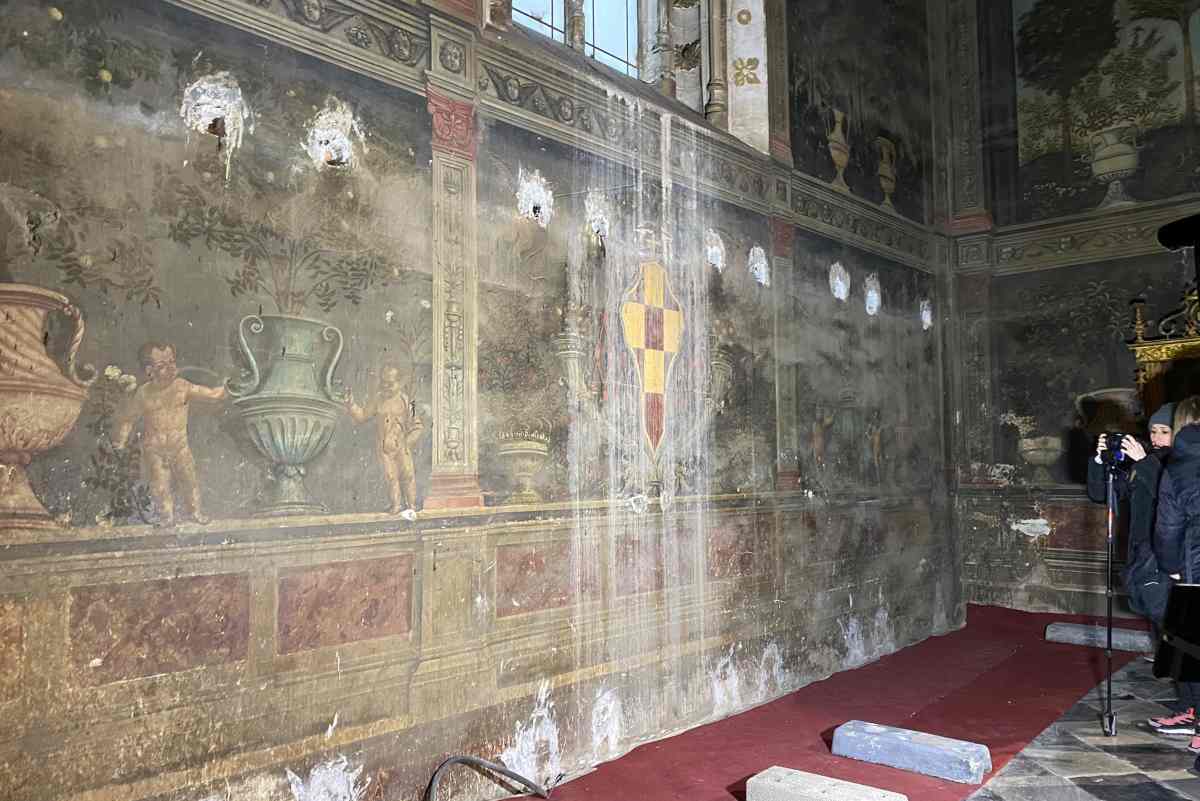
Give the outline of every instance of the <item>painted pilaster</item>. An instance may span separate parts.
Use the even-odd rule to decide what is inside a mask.
[[[790,100],[788,90],[787,23],[787,0],[767,0],[765,7],[767,31],[766,41],[768,68],[768,95],[770,128],[769,151],[771,156],[789,167],[793,166],[793,160],[790,139]]]
[[[993,224],[986,195],[980,103],[980,64],[979,57],[977,0],[951,0],[949,15],[950,49],[950,80],[949,91],[951,108],[950,121],[952,130],[951,229],[954,233],[969,233],[990,229]]]
[[[770,152],[770,114],[768,98],[768,88],[770,79],[767,46],[767,23],[764,0],[730,0],[730,16],[726,24],[729,51],[726,57],[726,66],[730,82],[728,86],[728,130],[738,138],[763,153]]]
[[[709,0],[708,10],[709,62],[709,78],[707,86],[707,100],[704,110],[705,116],[713,126],[723,130],[728,130],[729,124],[728,112],[727,55],[727,20],[726,10],[728,0]]]
[[[428,107],[433,119],[433,157],[432,161],[433,203],[433,399],[434,405],[432,478],[426,509],[482,506],[478,481],[477,404],[477,332],[476,151],[475,112],[474,104],[445,95],[431,84],[427,89]]]
[[[794,317],[789,314],[795,293],[794,225],[786,220],[771,217],[772,248],[773,320],[774,333],[777,442],[776,489],[783,491],[797,489],[800,483],[797,401],[796,397],[798,361],[794,343],[781,323]]]

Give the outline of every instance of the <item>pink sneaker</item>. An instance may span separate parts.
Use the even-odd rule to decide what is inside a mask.
[[[1147,724],[1159,734],[1193,734],[1196,729],[1196,717],[1193,707],[1185,711],[1177,714],[1150,719]]]
[[[1200,735],[1196,735],[1198,736],[1193,736],[1189,744],[1189,750],[1193,753],[1200,753]]]

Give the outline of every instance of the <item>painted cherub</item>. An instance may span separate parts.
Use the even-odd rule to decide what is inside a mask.
[[[811,434],[811,448],[815,466],[821,468],[825,467],[827,452],[827,443],[829,430],[835,420],[833,412],[817,407],[817,417],[812,421]]]
[[[409,399],[401,389],[400,370],[392,365],[381,369],[378,395],[364,408],[355,403],[351,397],[345,402],[348,413],[359,424],[373,418],[377,418],[377,440],[378,456],[388,484],[391,501],[390,512],[411,521],[416,519],[416,484],[412,451],[419,442],[423,432],[423,423],[416,411],[415,402]]]
[[[113,444],[119,450],[125,448],[135,425],[140,420],[143,425],[142,454],[143,470],[148,479],[150,493],[158,508],[160,525],[170,526],[175,523],[174,493],[177,488],[183,497],[188,514],[196,523],[206,523],[209,519],[201,512],[200,493],[193,457],[188,442],[189,405],[192,400],[221,400],[227,396],[224,386],[212,388],[194,384],[178,375],[175,347],[170,343],[148,342],[139,349],[139,359],[147,379],[117,411]]]

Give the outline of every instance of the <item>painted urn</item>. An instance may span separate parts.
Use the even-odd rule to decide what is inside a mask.
[[[328,510],[312,497],[303,483],[307,465],[326,449],[347,397],[334,375],[343,351],[343,332],[326,322],[288,315],[250,315],[242,319],[237,330],[240,353],[244,365],[241,378],[229,382],[228,389],[253,445],[270,463],[270,479],[254,512],[260,516],[319,514]]]
[[[75,424],[96,375],[90,364],[84,367],[85,377],[80,375],[76,362],[77,354],[86,330],[80,310],[60,293],[37,286],[17,283],[0,283],[0,529],[51,528],[58,525],[31,490],[25,470],[34,457],[58,445]],[[47,318],[51,312],[63,314],[75,324],[63,369],[47,352]]]
[[[535,478],[545,462],[549,451],[549,436],[541,431],[521,428],[500,433],[497,453],[506,466],[511,480],[513,489],[506,502],[510,504],[533,504],[540,503],[544,500],[534,487]]]
[[[1091,171],[1097,181],[1108,186],[1107,192],[1098,209],[1131,204],[1137,202],[1126,193],[1123,182],[1135,174],[1139,164],[1139,153],[1136,141],[1137,126],[1132,123],[1122,123],[1094,132],[1090,137],[1091,157]]]

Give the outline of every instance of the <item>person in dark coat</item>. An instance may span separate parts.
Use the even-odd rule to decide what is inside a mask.
[[[1175,404],[1165,404],[1152,415],[1149,422],[1150,446],[1149,452],[1134,436],[1125,435],[1120,447],[1132,465],[1129,469],[1119,471],[1113,479],[1119,502],[1127,502],[1129,520],[1127,556],[1122,578],[1133,611],[1157,624],[1165,613],[1166,593],[1152,545],[1160,477],[1164,463],[1170,452],[1173,436],[1172,422]],[[1107,503],[1106,469],[1102,456],[1108,448],[1107,435],[1100,435],[1095,457],[1088,465],[1088,494],[1091,499],[1099,503]]]
[[[1174,420],[1174,439],[1170,458],[1163,471],[1159,489],[1159,504],[1154,533],[1153,548],[1161,570],[1174,581],[1193,583],[1200,578],[1200,396],[1192,396],[1178,404]],[[1178,686],[1181,703],[1192,712],[1192,740],[1190,745],[1192,752],[1200,752],[1200,731],[1196,727],[1195,709],[1200,706],[1200,684],[1179,682]]]

